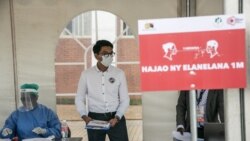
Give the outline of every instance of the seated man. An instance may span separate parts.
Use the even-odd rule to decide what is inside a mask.
[[[18,136],[18,140],[21,140],[31,138],[46,138],[50,136],[55,136],[55,138],[61,138],[61,125],[60,121],[57,116],[52,110],[41,104],[37,104],[38,96],[38,90],[39,86],[36,84],[25,84],[21,86],[21,101],[23,105],[13,112],[12,112],[10,116],[6,119],[4,127],[0,130],[0,138],[5,138],[11,139]]]

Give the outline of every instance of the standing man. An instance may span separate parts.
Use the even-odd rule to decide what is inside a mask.
[[[88,137],[89,141],[105,141],[106,133],[111,141],[128,141],[128,136],[127,132],[126,121],[124,115],[129,105],[130,100],[128,94],[127,84],[125,75],[123,71],[111,65],[113,58],[115,54],[113,51],[113,44],[106,40],[99,40],[93,47],[93,51],[94,55],[97,60],[96,66],[90,68],[82,72],[79,82],[75,102],[77,110],[80,114],[82,119],[84,120],[86,124],[93,119],[96,120],[100,120],[109,121],[112,127],[108,130],[103,130],[87,129]],[[86,106],[89,108],[87,113]],[[86,102],[86,96],[88,97]]]
[[[207,122],[219,122],[219,120],[224,123],[224,103],[223,92],[222,88],[217,90],[196,90],[196,100],[197,108],[196,106],[197,112],[197,128],[198,138],[204,138],[204,123]],[[190,132],[190,118],[189,97],[189,91],[181,91],[179,96],[178,101],[176,108],[176,114],[177,112],[176,119],[177,127],[177,131],[183,134],[184,130],[186,132]]]

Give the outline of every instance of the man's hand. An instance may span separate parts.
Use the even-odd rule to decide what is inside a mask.
[[[185,131],[185,129],[183,128],[177,128],[177,132],[181,132],[180,133],[182,136]]]
[[[116,117],[114,118],[112,118],[109,122],[112,128],[113,127],[120,121],[116,118]]]
[[[85,115],[83,115],[82,118],[85,122],[87,124],[93,119]]]
[[[8,128],[6,128],[2,130],[2,134],[3,136],[7,136],[11,134],[12,134],[12,130]]]
[[[35,128],[31,131],[37,134],[45,134],[47,132],[46,129],[44,129],[40,127],[37,127]]]

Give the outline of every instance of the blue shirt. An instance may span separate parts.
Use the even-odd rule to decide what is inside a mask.
[[[8,138],[12,139],[12,138],[17,136],[19,140],[31,138],[45,138],[50,136],[53,135],[57,138],[61,138],[61,125],[60,120],[59,120],[57,115],[50,109],[43,105],[39,104],[38,105],[38,106],[33,109],[34,110],[23,112],[25,111],[17,110],[13,112],[12,112],[10,116],[6,119],[4,127],[0,130],[0,138]],[[40,127],[46,129],[46,133],[42,135],[39,135],[31,131],[36,127]],[[2,135],[2,130],[6,128],[8,128],[12,130],[12,134],[5,136]]]

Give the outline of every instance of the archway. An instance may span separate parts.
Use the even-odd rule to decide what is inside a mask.
[[[110,41],[114,44],[114,50],[116,54],[113,64],[114,65],[124,70],[127,80],[130,98],[131,98],[131,105],[125,116],[132,124],[127,123],[129,126],[136,122],[138,132],[132,133],[139,137],[135,140],[142,140],[142,122],[141,97],[140,88],[139,65],[139,49],[137,46],[136,40],[127,24],[120,18],[108,12],[102,11],[87,11],[89,12],[82,13],[73,18],[67,25],[62,32],[60,36],[56,50],[55,67],[56,88],[57,102],[57,112],[61,120],[65,119],[69,121],[82,121],[76,110],[74,103],[74,98],[77,88],[79,78],[82,71],[96,64],[95,60],[92,53],[92,46],[98,39],[106,39]],[[82,136],[86,139],[86,132],[82,128],[82,122],[81,124],[80,133],[74,132],[74,129],[73,129],[72,136]],[[80,128],[75,126],[77,124],[69,124],[72,128]],[[134,126],[130,127],[134,129]]]

